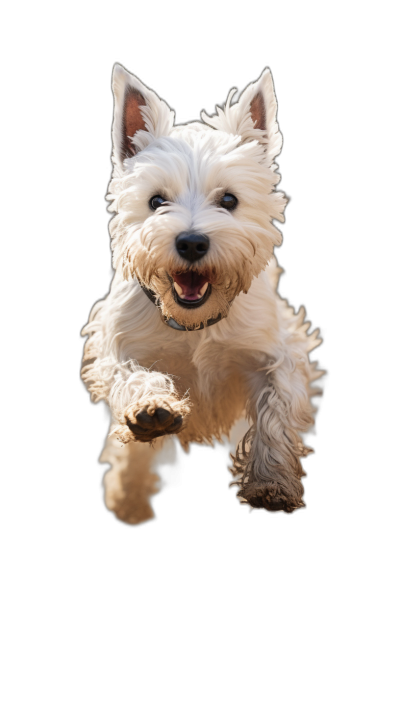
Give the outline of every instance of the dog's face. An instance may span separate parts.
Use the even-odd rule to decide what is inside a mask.
[[[272,223],[273,219],[282,220],[286,200],[283,193],[274,191],[279,178],[273,161],[281,149],[281,138],[276,120],[276,103],[270,71],[266,69],[258,81],[245,89],[237,103],[232,104],[233,89],[225,107],[212,117],[202,114],[202,121],[174,127],[174,115],[166,103],[120,66],[115,65],[113,77],[114,100],[113,147],[114,172],[109,188],[110,210],[115,212],[111,227],[114,266],[127,281],[136,275],[141,285],[153,292],[166,319],[171,318],[188,330],[227,315],[231,303],[241,291],[247,292],[253,280],[271,259],[274,245],[280,244],[281,234]]]

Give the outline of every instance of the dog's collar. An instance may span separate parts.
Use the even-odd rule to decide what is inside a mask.
[[[180,324],[172,318],[167,318],[164,316],[162,316],[164,323],[175,330],[184,331],[198,331],[215,324],[219,322],[223,317],[221,313],[215,318],[211,318],[205,322],[201,322],[198,326],[194,327],[187,327]],[[150,289],[146,287],[138,280],[140,286],[145,294],[151,301],[154,304],[160,309],[159,299],[154,292]]]

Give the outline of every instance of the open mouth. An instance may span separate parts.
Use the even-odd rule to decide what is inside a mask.
[[[206,276],[192,271],[188,271],[184,273],[176,273],[172,275],[174,298],[177,303],[189,308],[197,307],[205,303],[211,292],[211,286]]]

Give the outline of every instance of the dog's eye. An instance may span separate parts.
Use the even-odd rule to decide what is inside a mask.
[[[149,202],[150,207],[154,210],[155,210],[161,206],[166,202],[166,199],[159,195],[156,195],[151,198]]]
[[[220,200],[220,206],[230,211],[234,210],[237,206],[238,202],[237,198],[234,195],[226,193]]]

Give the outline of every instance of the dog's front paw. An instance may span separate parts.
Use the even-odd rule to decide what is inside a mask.
[[[121,441],[127,441],[133,438],[137,441],[146,442],[150,442],[158,437],[179,432],[183,428],[185,418],[189,412],[189,408],[186,401],[171,400],[171,402],[158,400],[147,404],[142,403],[130,405],[125,412],[124,417],[126,425],[125,432],[118,435]]]
[[[294,481],[295,489],[290,489],[284,484],[271,480],[263,482],[247,483],[242,484],[241,489],[238,491],[237,496],[254,508],[262,508],[271,511],[282,511],[290,513],[297,509],[305,506],[302,497],[304,490],[300,481]]]

